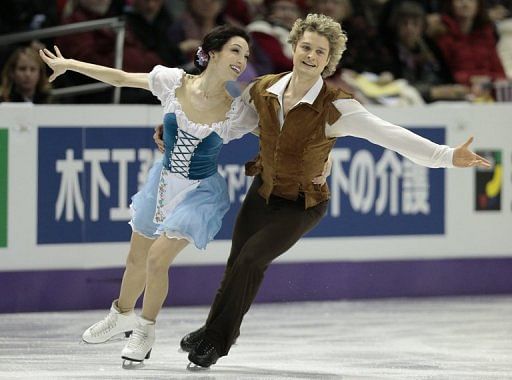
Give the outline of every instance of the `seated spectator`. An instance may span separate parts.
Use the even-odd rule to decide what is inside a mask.
[[[0,34],[28,31],[54,26],[58,24],[57,13],[57,5],[56,1],[38,0],[2,0],[2,12],[0,12]]]
[[[195,71],[193,62],[195,57],[196,52],[204,36],[214,27],[225,23],[223,13],[222,14],[225,4],[225,0],[189,0],[186,4],[186,8],[179,18],[174,22],[169,31],[169,38],[174,45],[178,46],[187,63],[185,67],[186,71]]]
[[[512,17],[512,0],[489,0],[487,8],[488,8],[488,16],[492,22],[498,22]]]
[[[392,72],[395,77],[405,79],[418,90],[426,102],[430,102],[438,100],[463,100],[469,91],[469,87],[459,84],[452,84],[452,79],[439,51],[435,45],[425,36],[426,20],[426,14],[424,10],[418,3],[411,1],[403,1],[394,9],[389,22],[393,40],[390,45],[390,49],[393,54],[394,63]]]
[[[165,7],[164,0],[132,0],[132,6],[126,12],[127,31],[125,45],[126,52],[124,57],[127,61],[123,66],[134,72],[145,72],[150,71],[155,65],[163,65],[171,67],[178,67],[184,64],[185,60],[178,46],[173,43],[169,37],[169,31],[172,21]],[[127,88],[123,88],[121,98],[122,103],[150,103],[159,104],[158,99],[148,92],[143,90]]]
[[[291,45],[288,42],[289,33],[296,19],[301,16],[301,10],[298,3],[294,0],[265,0],[267,10],[264,19],[250,23],[247,27],[252,39],[253,47],[252,55],[251,59],[259,75],[282,72],[291,70],[293,65],[292,59],[293,53]]]
[[[155,65],[179,66],[183,61],[180,52],[168,37],[168,31],[171,21],[166,11],[163,7],[163,0],[132,0],[132,7],[127,10],[127,21],[123,55],[123,70],[130,72],[149,72]],[[113,67],[115,62],[115,46],[116,36],[114,30],[107,28],[64,36],[57,38],[57,44],[62,47],[63,54],[73,56],[78,59],[105,66]],[[63,23],[70,23],[94,20],[113,16],[119,11],[118,2],[110,0],[78,0],[75,8]],[[123,89],[121,99],[122,103],[154,103],[158,100],[143,90],[129,89]],[[112,89],[92,94],[73,97],[72,101],[83,103],[108,103],[112,101]],[[59,84],[74,85],[93,83],[90,79],[75,73],[71,73],[66,78],[68,82]]]
[[[45,66],[36,50],[30,47],[21,47],[14,51],[7,61],[2,71],[0,101],[5,102],[31,102],[37,104],[49,103],[50,97],[50,84],[49,84]]]
[[[67,35],[56,38],[56,44],[62,47],[62,54],[72,56],[77,59],[105,66],[113,66],[115,62],[115,32],[111,29],[105,28],[86,32]],[[96,20],[114,16],[115,12],[111,8],[112,4],[112,0],[77,0],[68,4],[69,8],[64,13],[63,24],[70,24],[80,22]],[[92,94],[75,96],[64,100],[73,103],[110,103],[112,100],[113,89],[103,90]],[[63,87],[93,83],[93,81],[77,73],[72,73],[64,78],[60,78],[54,83],[56,87]],[[126,63],[125,59],[122,63]]]
[[[495,23],[499,38],[497,46],[498,54],[506,74],[509,79],[512,79],[512,0],[489,0],[488,14],[491,20]]]
[[[165,0],[166,9],[173,20],[175,20],[179,19],[185,10],[186,8],[186,4],[189,0]]]
[[[237,24],[241,26],[245,26],[249,24],[254,21],[258,16],[263,14],[265,9],[263,0],[231,0],[227,2],[226,7],[224,12],[227,19],[231,23]]]
[[[398,6],[405,1],[412,1],[421,6],[424,10],[426,14],[426,24],[424,33],[430,38],[434,38],[445,30],[441,20],[442,2],[443,0],[388,0],[385,5],[381,15],[381,31],[387,40],[392,39],[393,32],[392,27],[388,21]]]
[[[36,30],[53,26],[58,25],[57,10],[57,5],[55,1],[41,0],[4,0],[1,2],[0,21],[0,34],[6,34]],[[21,45],[10,45],[0,46],[0,67],[2,67],[8,58],[17,48],[29,44],[26,42]],[[46,39],[44,40],[35,40],[30,42],[31,46],[36,50],[53,45],[53,39]]]
[[[492,82],[506,76],[496,50],[496,39],[493,24],[489,21],[484,0],[448,0],[446,4],[446,8],[442,20],[446,28],[446,32],[437,38],[437,43],[439,47],[455,81],[460,84],[472,86],[472,91],[476,97],[488,97],[492,87]]]
[[[354,12],[342,22],[342,27],[348,35],[347,49],[341,61],[341,66],[345,69],[349,69],[358,73],[367,72],[378,74],[382,74],[386,81],[393,80],[389,76],[392,64],[392,59],[391,54],[384,41],[379,29],[379,25],[380,15],[384,5],[382,1],[378,0],[368,0],[363,2],[357,1],[350,1]]]
[[[311,12],[321,14],[328,16],[341,23],[352,15],[354,11],[351,0],[316,0],[313,4]]]

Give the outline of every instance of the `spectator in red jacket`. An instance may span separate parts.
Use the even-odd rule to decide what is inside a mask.
[[[264,13],[265,6],[263,0],[231,0],[226,2],[226,6],[224,12],[227,20],[231,23],[237,24],[241,26],[245,26],[249,24],[255,20],[258,16]]]
[[[427,103],[439,100],[464,100],[469,90],[467,86],[460,84],[454,84],[452,79],[441,55],[434,43],[426,36],[427,15],[422,6],[416,1],[405,0],[397,4],[390,15],[389,26],[392,33],[392,39],[389,43],[389,48],[393,55],[393,77],[406,79],[410,85],[414,86],[422,96]]]
[[[506,77],[496,50],[496,38],[494,28],[487,16],[485,0],[448,0],[446,4],[446,8],[442,18],[446,32],[437,38],[437,43],[441,51],[455,81],[461,84],[472,85],[477,94],[484,88],[488,88],[494,80]]]
[[[216,26],[225,24],[224,14],[223,11],[226,4],[226,0],[187,0],[185,9],[178,19],[174,22],[169,31],[169,37],[173,44],[177,45],[186,61],[185,70],[191,72],[195,71],[194,61],[198,47],[201,45],[201,40]]]

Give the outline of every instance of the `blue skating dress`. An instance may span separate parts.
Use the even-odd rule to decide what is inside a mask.
[[[164,108],[164,134],[165,152],[162,160],[154,164],[142,189],[132,197],[132,218],[130,223],[134,231],[148,238],[154,239],[163,234],[170,238],[179,238],[186,239],[200,249],[204,249],[219,231],[224,216],[230,205],[226,182],[218,172],[218,155],[223,144],[240,137],[257,127],[257,117],[254,111],[239,98],[234,99],[224,121],[208,125],[191,122],[182,110],[175,94],[176,88],[180,87],[185,72],[180,69],[156,66],[149,75],[149,88],[160,100]]]

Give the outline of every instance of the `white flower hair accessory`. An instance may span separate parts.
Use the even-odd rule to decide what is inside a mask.
[[[209,59],[209,55],[203,50],[202,46],[199,46],[197,50],[196,54],[198,58],[198,62],[201,67],[206,67],[208,63]]]

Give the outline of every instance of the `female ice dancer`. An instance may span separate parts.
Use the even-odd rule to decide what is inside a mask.
[[[186,74],[182,69],[157,66],[149,73],[128,73],[124,71],[64,58],[56,46],[54,53],[44,48],[39,55],[53,71],[50,82],[70,69],[114,86],[134,87],[149,90],[161,100],[164,110],[164,132],[165,150],[163,160],[153,165],[144,188],[132,197],[132,233],[129,253],[118,299],[113,301],[109,314],[84,332],[82,338],[86,343],[103,343],[115,336],[133,331],[122,352],[122,359],[139,363],[148,358],[155,340],[155,324],[158,314],[167,295],[169,286],[168,271],[173,260],[187,244],[192,243],[199,249],[204,249],[217,233],[230,204],[225,181],[217,171],[217,158],[222,145],[247,133],[257,125],[257,117],[253,110],[243,106],[240,98],[233,99],[225,90],[225,82],[236,80],[246,67],[249,51],[249,38],[245,31],[236,27],[222,26],[214,29],[205,37],[196,55],[195,64],[201,72],[198,76]],[[144,291],[142,314],[138,319],[133,310],[137,300]]]

